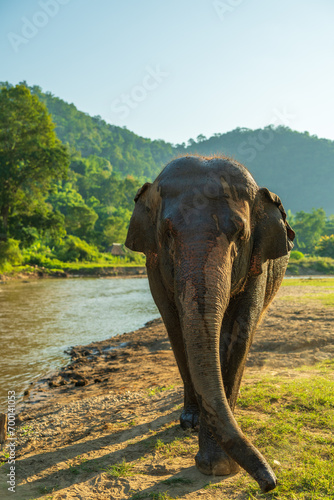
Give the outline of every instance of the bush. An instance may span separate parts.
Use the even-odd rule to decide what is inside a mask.
[[[291,259],[298,260],[304,259],[304,257],[305,257],[303,253],[299,251],[293,250],[292,252],[291,250],[290,257]]]
[[[96,247],[89,244],[85,241],[77,237],[71,235],[66,238],[63,245],[56,253],[57,258],[64,262],[69,262],[86,261],[90,262],[99,261],[100,255]]]
[[[57,267],[61,267],[62,263],[59,260],[51,258],[42,254],[32,254],[25,257],[24,262],[26,264],[32,265],[36,265],[40,267],[44,267],[50,269],[56,268]]]
[[[40,242],[35,242],[32,246],[28,248],[23,250],[23,264],[27,265],[43,267],[51,269],[58,266],[56,265],[61,263],[56,259],[54,254],[49,247],[50,246],[45,245]]]
[[[3,268],[5,264],[14,265],[19,265],[22,261],[22,256],[21,252],[19,248],[19,241],[12,239],[8,239],[5,241],[0,241],[0,267]]]
[[[324,257],[329,257],[334,258],[334,236],[333,234],[329,236],[322,236],[317,244],[315,248],[315,251],[316,255]]]

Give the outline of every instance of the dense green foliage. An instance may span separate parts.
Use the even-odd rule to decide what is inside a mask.
[[[2,86],[0,93],[1,114],[0,119],[0,239],[0,266],[2,270],[7,269],[9,264],[33,264],[48,267],[57,267],[60,261],[91,261],[108,260],[108,256],[100,255],[115,241],[124,242],[133,204],[133,198],[143,180],[115,172],[109,160],[95,155],[84,157],[69,144],[66,148],[56,136],[53,123],[45,105],[23,85],[14,86]]]
[[[334,259],[334,233],[329,236],[325,235],[320,238],[315,249],[317,255],[330,257]]]
[[[143,182],[154,179],[165,163],[176,155],[195,153],[205,154],[222,153],[232,155],[247,165],[259,183],[278,193],[289,210],[289,220],[297,234],[295,249],[301,258],[305,255],[333,256],[334,216],[326,217],[326,213],[334,212],[334,203],[332,198],[334,147],[332,141],[322,140],[281,127],[259,130],[237,129],[226,134],[216,134],[208,139],[200,135],[196,141],[190,140],[188,146],[182,145],[173,146],[163,141],[144,139],[125,129],[108,124],[99,117],[92,117],[49,93],[44,93],[36,86],[30,88],[23,84],[14,87],[6,82],[0,86],[0,239],[7,245],[0,248],[2,255],[0,267],[4,268],[5,262],[41,265],[48,268],[60,266],[63,261],[80,261],[95,262],[110,258],[104,254],[114,242],[124,242],[136,192]]]
[[[69,156],[66,149],[54,132],[54,125],[48,112],[46,106],[23,85],[17,85],[16,87],[2,88],[0,94],[0,226],[1,232],[6,233],[10,217],[19,218],[23,216],[27,219],[37,212],[42,212],[45,219],[51,220],[50,212],[44,201],[43,197],[49,189],[52,181],[65,176],[69,162]]]
[[[137,177],[154,178],[173,154],[172,145],[161,140],[155,141],[140,137],[127,129],[108,124],[98,116],[92,117],[78,110],[73,104],[69,104],[48,92],[43,93],[39,86],[34,86],[29,89],[46,105],[56,125],[56,131],[58,136],[64,144],[68,144],[73,148],[81,153],[82,157],[96,156],[106,159],[112,166],[114,172],[119,172],[122,176],[133,175]]]

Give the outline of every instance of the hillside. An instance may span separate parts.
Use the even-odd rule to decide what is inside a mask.
[[[126,129],[110,125],[99,117],[92,117],[77,110],[73,104],[69,104],[49,93],[43,94],[37,86],[32,89],[47,106],[57,126],[56,131],[59,138],[81,152],[83,156],[94,155],[106,158],[111,164],[115,172],[153,179],[160,171],[163,165],[175,155],[194,153],[206,155],[223,154],[231,156],[247,166],[258,183],[279,194],[285,206],[294,213],[301,210],[311,211],[313,207],[322,207],[329,214],[334,214],[334,199],[333,195],[334,177],[334,142],[304,133],[300,133],[285,127],[259,129],[255,130],[240,128],[224,134],[216,134],[208,139],[190,143],[187,147],[173,146],[165,141],[154,141],[140,137]]]
[[[16,125],[28,119],[24,112],[26,103],[15,106],[15,119],[10,107],[20,92],[43,108],[46,114],[50,113],[55,125],[55,132],[50,119],[52,135],[69,146],[66,152],[69,168],[61,180],[52,169],[48,184],[31,184],[29,177],[19,186],[18,195],[8,208],[8,214],[5,227],[4,216],[0,216],[0,236],[13,239],[1,250],[3,262],[35,264],[53,268],[61,262],[86,261],[97,262],[100,258],[99,252],[106,252],[113,243],[125,241],[132,210],[135,193],[144,182],[155,178],[165,163],[177,156],[197,153],[205,155],[222,154],[232,156],[247,166],[259,184],[267,187],[281,197],[286,210],[290,210],[289,219],[297,234],[295,249],[309,255],[324,257],[334,257],[334,203],[333,197],[334,173],[334,142],[282,127],[253,130],[239,128],[224,134],[216,134],[208,139],[200,135],[196,141],[190,139],[187,144],[173,145],[163,141],[154,141],[140,137],[126,129],[108,124],[99,117],[92,117],[49,93],[44,93],[36,86],[26,89],[24,85],[14,86],[0,83],[0,93],[2,85],[6,88],[1,95],[13,95],[12,100],[4,98],[0,131],[13,134]],[[2,163],[2,183],[6,180],[5,158]],[[28,151],[25,145],[22,156],[28,158]],[[39,143],[37,138],[31,139],[33,144]],[[41,170],[45,171],[45,163],[41,163]],[[7,122],[13,124],[8,129]],[[28,159],[25,168],[29,168]],[[6,148],[6,142],[1,147]]]
[[[216,134],[209,139],[200,138],[199,142],[190,141],[188,147],[178,146],[178,152],[182,154],[196,153],[206,155],[221,153],[231,156],[245,165],[251,172],[259,184],[266,187],[278,194],[281,198],[285,207],[295,213],[300,210],[311,211],[313,207],[322,207],[328,214],[334,214],[334,199],[333,195],[334,179],[334,142],[326,139],[320,139],[315,136],[310,136],[308,132],[300,133],[285,127],[267,128],[254,130],[240,128],[224,134]]]
[[[185,144],[175,146],[162,140],[154,141],[139,136],[127,129],[108,124],[99,117],[92,117],[78,110],[73,104],[69,104],[49,92],[43,93],[39,86],[28,87],[45,103],[56,125],[56,133],[63,142],[67,143],[84,157],[93,156],[104,158],[110,163],[113,172],[118,173],[123,177],[129,175],[142,179],[154,179],[166,162],[177,155],[196,153],[205,155],[222,154],[234,157],[249,169],[258,183],[279,194],[286,208],[295,213],[300,210],[311,211],[313,207],[317,208],[322,207],[329,215],[334,213],[334,199],[333,195],[334,177],[334,141],[311,136],[307,132],[301,133],[282,126],[276,128],[270,127],[254,130],[241,128],[222,134],[218,133],[209,138],[199,137],[197,142],[191,139]]]
[[[56,133],[63,143],[68,144],[81,153],[84,158],[92,155],[107,159],[113,167],[113,171],[119,173],[123,176],[130,175],[137,177],[154,178],[160,171],[164,164],[174,155],[171,144],[159,140],[153,141],[139,136],[127,129],[108,124],[98,116],[92,117],[76,108],[74,104],[70,104],[48,92],[43,93],[39,86],[28,87],[47,107],[56,126]]]

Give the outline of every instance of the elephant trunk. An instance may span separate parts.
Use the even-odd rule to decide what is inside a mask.
[[[205,418],[207,424],[215,438],[225,452],[252,476],[258,483],[263,491],[269,491],[276,487],[276,478],[272,470],[261,454],[244,436],[233,415],[227,400],[222,379],[219,353],[220,333],[223,316],[229,303],[231,288],[231,275],[233,260],[233,247],[228,242],[226,237],[222,235],[224,241],[213,244],[209,249],[203,250],[199,243],[196,251],[196,245],[186,245],[190,249],[185,257],[184,248],[180,253],[181,257],[177,260],[175,278],[175,292],[180,315],[187,359],[191,376],[196,394],[201,410],[201,418]]]

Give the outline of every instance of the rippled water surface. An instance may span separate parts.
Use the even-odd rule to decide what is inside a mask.
[[[46,279],[24,283],[14,282],[0,286],[0,330],[1,334],[0,365],[1,382],[0,387],[0,403],[3,410],[8,390],[15,390],[18,396],[29,384],[32,380],[39,378],[51,370],[65,363],[68,358],[64,353],[65,349],[72,345],[85,344],[139,328],[149,320],[160,316],[150,293],[147,278],[109,279],[86,278],[88,279]]]

